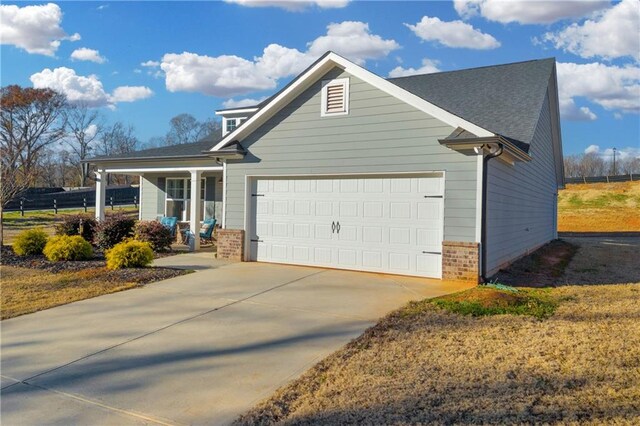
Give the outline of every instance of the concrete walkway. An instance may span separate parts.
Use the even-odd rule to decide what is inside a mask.
[[[464,285],[432,280],[313,268],[253,263],[226,263],[212,260],[209,253],[181,254],[160,260],[158,264],[188,267],[198,272],[127,291],[78,302],[2,322],[1,363],[1,421],[3,425],[136,424],[226,424],[321,359],[356,337],[383,315],[411,300],[437,296],[462,289]]]

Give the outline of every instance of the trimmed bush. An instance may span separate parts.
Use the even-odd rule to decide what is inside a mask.
[[[119,212],[108,216],[102,221],[98,223],[96,235],[96,244],[101,248],[106,250],[112,247],[128,238],[132,237],[135,224],[135,219],[121,212]]]
[[[174,239],[171,235],[171,231],[158,221],[139,221],[135,227],[135,239],[149,243],[155,252],[164,251],[169,249]]]
[[[153,251],[149,243],[130,239],[117,244],[112,248],[106,252],[107,266],[108,269],[116,269],[125,268],[144,267],[150,264],[154,259]]]
[[[92,258],[93,250],[91,244],[78,235],[73,236],[61,235],[52,238],[48,241],[43,251],[48,260],[53,261],[84,260]]]
[[[17,236],[13,244],[13,249],[16,254],[20,256],[35,255],[42,254],[48,239],[48,235],[40,228],[35,228],[23,231]]]
[[[73,215],[67,215],[63,216],[63,221],[55,225],[56,235],[66,235],[70,236],[75,235],[79,235],[89,242],[93,242],[97,226],[97,222],[93,216],[86,214],[77,214]],[[82,222],[82,233],[80,233],[80,225]]]

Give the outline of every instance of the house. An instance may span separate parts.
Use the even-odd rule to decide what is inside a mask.
[[[97,167],[97,218],[104,217],[104,178],[106,173],[127,173],[141,176],[141,220],[174,215],[197,230],[202,217],[215,217],[222,226],[218,239],[218,256],[241,260],[283,263],[474,281],[488,277],[504,266],[557,237],[557,190],[563,186],[563,165],[555,59],[545,59],[448,72],[385,79],[329,51],[277,93],[257,106],[216,111],[222,118],[222,132],[192,144],[150,149],[116,157],[97,157],[90,160]],[[193,239],[192,249],[198,249],[198,239]]]

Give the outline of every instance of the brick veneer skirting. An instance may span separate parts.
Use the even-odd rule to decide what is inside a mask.
[[[443,241],[442,264],[442,275],[443,279],[479,282],[479,243],[474,243],[447,241]]]
[[[239,261],[244,261],[244,230],[234,229],[219,229],[217,232],[217,258]]]

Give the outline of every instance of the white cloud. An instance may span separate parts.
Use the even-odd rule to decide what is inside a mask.
[[[623,115],[621,113],[617,113],[617,112],[613,114],[614,118],[617,120],[621,120],[623,119]]]
[[[445,46],[455,48],[484,49],[493,49],[499,47],[500,43],[493,36],[483,33],[472,26],[459,20],[447,22],[443,21],[436,17],[423,16],[422,20],[415,25],[403,24],[411,29],[417,36],[426,41],[435,41]]]
[[[570,97],[561,98],[559,100],[559,106],[561,117],[564,119],[574,121],[593,121],[597,119],[597,115],[594,113],[586,106],[578,107],[575,103],[574,99]]]
[[[609,110],[626,113],[640,113],[640,66],[612,66],[596,62],[587,64],[557,63],[558,82],[561,112],[568,115],[564,118],[575,117],[576,112],[574,98],[582,97]],[[577,117],[592,119],[589,114],[584,112]]]
[[[609,59],[624,57],[628,56],[640,61],[640,9],[640,3],[636,0],[622,0],[621,2],[580,24],[575,23],[556,33],[548,32],[543,36],[543,40],[551,43],[558,49],[562,49],[585,58],[599,57]]]
[[[63,40],[77,41],[81,37],[77,33],[68,37],[61,27],[62,12],[59,6],[53,3],[48,4],[20,7],[13,5],[0,5],[0,39],[2,44],[14,45],[32,54],[39,54],[53,56]]]
[[[71,59],[82,61],[89,61],[101,64],[106,62],[106,58],[100,55],[98,50],[91,49],[87,48],[80,48],[73,51],[70,55]]]
[[[278,79],[298,74],[329,49],[359,64],[364,64],[366,60],[384,57],[400,46],[393,40],[386,40],[379,36],[371,33],[367,23],[346,21],[328,25],[326,35],[319,37],[307,44],[307,50],[303,52],[276,44],[270,44],[263,50],[262,55],[251,60],[232,55],[225,55],[214,57],[187,52],[164,54],[160,66],[165,75],[166,88],[170,91],[199,92],[214,96],[223,97],[235,96],[262,90],[272,89],[277,86]],[[147,61],[144,66],[153,66],[154,61]]]
[[[131,102],[151,96],[153,93],[150,89],[140,86],[127,86],[119,87],[114,90],[113,95],[108,94],[104,89],[102,82],[94,75],[85,76],[77,75],[75,70],[64,67],[60,67],[53,70],[47,68],[40,72],[31,75],[30,80],[35,88],[50,88],[64,94],[70,103],[83,103],[90,107],[112,107],[119,102]]]
[[[160,62],[151,60],[148,60],[148,61],[140,63],[140,64],[142,67],[146,67],[155,68],[160,66]]]
[[[111,102],[117,103],[122,102],[133,102],[138,100],[145,99],[153,95],[153,91],[147,87],[143,86],[120,86],[115,89],[110,97]]]
[[[454,0],[454,7],[461,17],[466,18],[479,15],[491,21],[506,23],[516,22],[522,24],[549,24],[563,19],[583,17],[597,10],[605,8],[609,5],[609,1],[574,1],[542,0]]]
[[[416,69],[414,68],[405,68],[398,66],[389,72],[389,77],[402,77],[421,74],[426,74],[438,72],[440,71],[438,67],[438,62],[426,58],[422,60],[422,66]]]
[[[266,96],[257,99],[247,98],[237,100],[231,99],[226,100],[222,104],[224,108],[237,108],[253,106],[259,104],[267,98]]]
[[[600,149],[598,145],[593,144],[589,146],[584,150],[585,155],[586,154],[591,154],[595,153],[596,154],[598,153]]]
[[[91,124],[86,128],[85,128],[84,132],[87,137],[90,138],[94,137],[97,134],[98,130],[98,126],[95,124]]]
[[[275,7],[284,9],[288,11],[299,12],[311,7],[316,6],[323,9],[336,8],[344,8],[349,4],[350,0],[224,0],[228,3],[232,3],[248,7]]]

